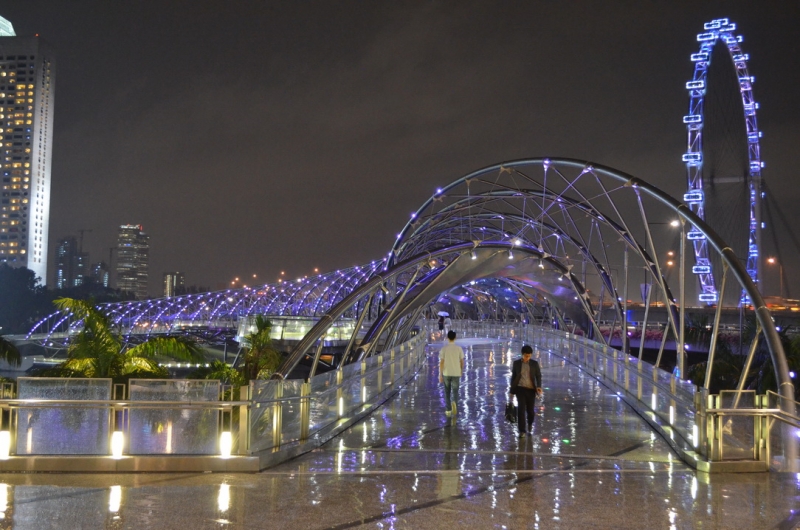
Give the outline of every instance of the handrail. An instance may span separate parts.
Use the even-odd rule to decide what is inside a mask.
[[[123,407],[156,406],[160,408],[176,408],[216,406],[223,407],[250,405],[249,401],[155,401],[119,400],[77,400],[43,399],[33,398],[35,399],[0,399],[0,407],[6,405],[29,408],[44,407],[55,405],[79,406],[88,405],[99,405]]]

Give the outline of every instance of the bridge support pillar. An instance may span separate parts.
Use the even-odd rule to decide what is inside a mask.
[[[275,390],[275,397],[276,401],[274,402],[272,411],[273,415],[273,444],[275,448],[279,448],[282,442],[282,406],[281,398],[283,398],[283,381],[280,381]]]
[[[643,394],[642,375],[642,362],[639,362],[638,366],[637,387],[637,398],[640,402],[642,399]]]
[[[249,409],[247,405],[240,405],[239,410],[238,441],[238,448],[237,453],[240,455],[245,455],[249,454],[250,447],[249,446],[250,439],[249,432],[249,420],[248,411]],[[250,386],[248,385],[240,388],[239,401],[250,401]],[[231,425],[231,431],[233,426]]]
[[[304,382],[301,388],[301,400],[300,404],[301,426],[300,439],[305,441],[309,438],[310,424],[310,406],[311,382]]]
[[[367,400],[367,379],[366,377],[367,365],[366,361],[361,361],[361,375],[362,373],[361,382],[361,397],[362,405],[365,405]]]
[[[336,395],[337,417],[339,419],[341,419],[344,413],[343,390],[342,386],[343,380],[343,371],[341,366],[336,372],[336,382],[337,388]]]
[[[383,390],[383,354],[377,356],[377,365],[378,369],[377,372],[377,393],[380,394]]]

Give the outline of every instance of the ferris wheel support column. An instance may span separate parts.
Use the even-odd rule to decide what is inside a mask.
[[[756,198],[754,205],[755,229],[755,240],[757,248],[759,252],[763,248],[762,243],[762,207],[761,202],[763,190],[761,176],[754,178],[752,184]],[[756,283],[763,296],[764,290],[762,284],[763,280],[762,271],[762,259],[760,255],[756,253],[755,260]]]

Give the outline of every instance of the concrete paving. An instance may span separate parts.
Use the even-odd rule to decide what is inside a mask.
[[[457,416],[444,415],[443,389],[438,382],[437,345],[431,348],[425,369],[380,411],[312,453],[258,474],[131,474],[127,475],[51,474],[0,474],[0,529],[147,528],[171,529],[240,528],[338,529],[357,528],[565,528],[676,528],[795,528],[800,522],[800,475],[775,473],[715,475],[699,474],[681,462],[629,407],[595,379],[557,357],[546,355],[541,360],[545,392],[538,408],[533,436],[519,440],[515,427],[503,420],[511,362],[519,353],[520,343],[461,340],[467,351],[466,373],[462,382]]]

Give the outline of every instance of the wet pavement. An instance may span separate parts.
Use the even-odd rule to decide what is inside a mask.
[[[697,473],[681,462],[637,414],[607,388],[577,368],[545,353],[541,359],[544,395],[538,404],[533,436],[518,440],[516,428],[503,419],[511,363],[521,344],[504,342],[486,343],[471,339],[458,342],[466,348],[466,374],[462,380],[458,414],[448,418],[444,412],[443,388],[438,382],[436,348],[432,348],[425,369],[380,410],[316,451],[259,474],[0,474],[0,529],[131,528],[298,528],[309,529],[384,528],[443,529],[452,528],[707,528],[796,528],[800,521],[800,481],[799,475],[774,473],[709,475]]]

